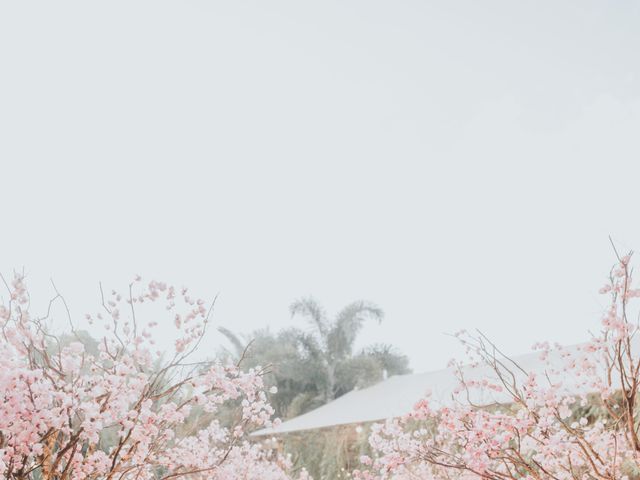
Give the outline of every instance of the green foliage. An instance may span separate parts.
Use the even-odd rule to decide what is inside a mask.
[[[350,472],[359,465],[359,459],[362,454],[371,454],[368,442],[369,429],[365,426],[346,425],[318,430],[308,431],[284,435],[280,440],[285,453],[291,454],[294,465],[304,467],[315,480],[335,480],[351,478]]]
[[[85,351],[89,354],[96,356],[99,354],[98,345],[98,341],[93,338],[86,330],[77,330],[70,334],[68,333],[61,335],[55,343],[52,336],[48,346],[48,350],[50,354],[56,354],[59,348],[63,348],[68,346],[74,342],[79,342],[83,344]]]
[[[354,388],[360,380],[369,377],[368,381],[364,381],[364,385],[372,383],[376,380],[371,378],[372,364],[366,361],[354,361],[352,354],[354,343],[366,320],[375,320],[379,322],[383,319],[383,311],[375,305],[368,302],[360,301],[351,303],[341,310],[332,321],[328,318],[323,308],[312,298],[308,297],[295,301],[290,308],[292,316],[301,315],[314,327],[311,333],[306,333],[300,337],[301,344],[309,356],[319,360],[318,364],[324,375],[324,387],[320,394],[324,404]]]
[[[319,406],[356,388],[363,388],[382,380],[385,376],[409,373],[407,357],[398,353],[389,345],[372,345],[355,354],[353,350],[358,334],[367,320],[382,321],[383,311],[373,304],[361,301],[351,303],[340,311],[333,320],[329,320],[324,309],[314,299],[306,298],[293,303],[290,308],[292,315],[303,316],[312,329],[288,328],[275,333],[267,329],[259,330],[249,335],[238,335],[227,329],[218,329],[229,341],[231,347],[218,354],[235,362],[241,361],[245,367],[267,367],[266,381],[269,386],[276,386],[279,391],[269,399],[278,417],[285,419],[294,417]]]
[[[378,382],[384,378],[384,373],[379,362],[375,358],[361,354],[353,357],[348,358],[337,364],[335,374],[335,385],[334,390],[336,398],[352,390],[363,388]]]
[[[409,365],[409,361],[408,357],[398,352],[393,346],[386,344],[375,344],[365,348],[362,353],[364,355],[375,359],[379,363],[389,376],[405,374],[410,372]]]
[[[382,380],[387,376],[410,373],[408,358],[389,345],[381,344],[370,345],[360,351],[353,352],[357,337],[367,321],[380,322],[383,318],[383,311],[373,304],[361,301],[348,304],[331,320],[323,308],[312,297],[295,301],[290,308],[291,315],[303,317],[307,322],[308,328],[288,328],[274,333],[268,329],[259,330],[248,335],[238,335],[226,329],[218,329],[229,341],[229,348],[218,354],[235,362],[241,361],[244,366],[266,368],[265,382],[270,386],[276,386],[278,390],[270,399],[278,417],[285,419],[292,418],[322,405],[357,388],[364,388]],[[350,473],[357,464],[361,454],[369,454],[368,429],[351,425],[282,435],[275,440],[284,452],[291,455],[295,465],[307,469],[315,480],[333,480],[350,478]]]
[[[370,320],[381,322],[384,316],[383,311],[373,304],[366,302],[360,301],[349,304],[339,312],[334,322],[330,323],[330,327],[326,339],[328,353],[334,358],[341,359],[345,358],[352,354],[352,349],[358,334],[361,330],[365,321]]]

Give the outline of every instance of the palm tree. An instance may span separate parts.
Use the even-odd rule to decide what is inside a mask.
[[[353,302],[342,309],[332,321],[328,318],[324,309],[311,296],[297,300],[291,304],[290,309],[292,316],[301,315],[308,320],[313,329],[311,333],[302,333],[299,338],[300,343],[310,356],[319,360],[324,370],[326,381],[323,397],[324,403],[333,400],[340,391],[337,387],[337,375],[341,367],[352,358],[354,344],[358,334],[361,330],[365,321],[370,320],[381,322],[384,316],[383,311],[373,303],[362,301]]]
[[[312,329],[288,328],[274,333],[268,329],[257,330],[248,335],[238,335],[222,326],[217,329],[228,339],[229,347],[218,352],[217,357],[242,363],[245,368],[260,366],[269,368],[264,378],[267,386],[277,386],[277,393],[271,396],[270,400],[279,418],[291,418],[324,404],[354,389],[372,385],[389,375],[409,373],[408,358],[387,345],[372,345],[354,354],[354,343],[365,322],[371,320],[380,322],[384,316],[382,310],[372,303],[362,301],[351,303],[340,311],[331,321],[321,307],[313,298],[304,298],[293,303],[290,308],[292,315],[306,317]]]

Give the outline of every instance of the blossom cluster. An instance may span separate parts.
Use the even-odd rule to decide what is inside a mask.
[[[470,363],[453,362],[451,366],[460,383],[452,398],[445,402],[428,396],[417,403],[410,414],[373,426],[369,441],[375,455],[361,457],[361,468],[355,472],[356,479],[371,480],[423,478],[561,480],[614,479],[637,478],[640,472],[639,418],[637,404],[638,387],[640,383],[640,358],[636,352],[638,327],[632,301],[640,295],[640,289],[634,288],[629,255],[619,259],[601,293],[610,296],[610,303],[603,316],[601,332],[588,343],[568,348],[541,343],[536,345],[539,355],[536,362],[521,364],[506,356],[482,334],[472,335],[461,332],[459,336],[470,356]]]
[[[290,478],[290,460],[248,439],[247,433],[256,427],[270,426],[273,410],[268,403],[260,371],[256,369],[244,372],[236,365],[192,361],[190,356],[203,338],[211,310],[203,300],[193,298],[187,290],[154,281],[144,285],[138,276],[130,285],[126,295],[113,291],[107,297],[102,291],[102,310],[86,319],[91,324],[102,323],[108,333],[91,345],[73,329],[70,341],[53,336],[47,328],[48,318],[35,317],[29,310],[30,298],[23,277],[17,274],[11,283],[6,282],[7,298],[0,308],[0,475],[8,479],[43,479],[76,480],[95,479],[142,480],[181,477],[221,480],[244,479],[286,480]],[[178,335],[172,353],[158,352],[152,333],[158,321],[141,322],[141,305],[145,303],[161,305],[175,325]]]

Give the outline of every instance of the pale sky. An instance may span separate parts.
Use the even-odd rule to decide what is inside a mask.
[[[301,324],[288,316],[288,304],[297,297],[313,294],[331,312],[356,299],[374,300],[387,312],[383,324],[367,326],[360,343],[388,342],[409,355],[415,372],[441,368],[457,350],[447,333],[478,327],[511,353],[523,353],[538,339],[572,343],[587,339],[587,329],[596,329],[605,299],[596,294],[614,260],[609,234],[622,250],[640,247],[640,3],[633,1],[291,1],[91,1],[0,1],[0,197],[2,201],[1,272],[25,266],[36,305],[44,305],[52,293],[47,282],[53,277],[76,317],[98,305],[98,282],[123,288],[134,274],[190,286],[199,295],[220,294],[214,322],[239,331]],[[222,339],[212,332],[205,347],[212,349]]]

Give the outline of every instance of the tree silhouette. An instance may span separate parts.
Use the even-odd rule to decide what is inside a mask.
[[[355,342],[366,321],[380,322],[383,318],[383,311],[371,302],[357,301],[345,306],[333,319],[329,318],[323,308],[312,298],[308,297],[293,302],[290,307],[291,316],[305,318],[311,329],[290,328],[274,333],[268,329],[258,330],[249,335],[238,335],[228,329],[222,327],[218,329],[229,341],[230,347],[219,354],[238,362],[241,358],[247,367],[261,366],[270,372],[264,380],[277,387],[278,392],[272,396],[271,403],[280,418],[290,418],[326,403],[356,388],[363,388],[383,379],[387,375],[409,373],[407,357],[397,352],[390,345],[372,345],[354,354]]]

